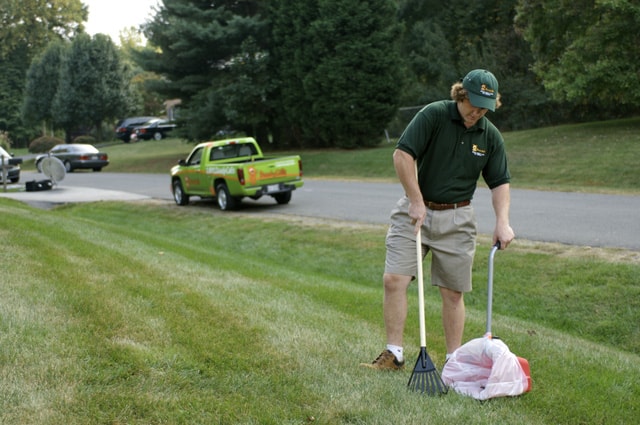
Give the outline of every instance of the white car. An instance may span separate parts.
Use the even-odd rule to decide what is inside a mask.
[[[0,146],[0,181],[4,182],[5,174],[7,182],[15,183],[19,182],[20,176],[20,164],[21,160],[12,158],[14,157],[1,147]]]

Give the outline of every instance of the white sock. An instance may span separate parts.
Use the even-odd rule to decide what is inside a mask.
[[[392,352],[398,361],[398,362],[402,362],[404,360],[403,357],[403,347],[389,344],[387,344],[386,349]]]
[[[452,354],[453,353],[447,353],[446,356],[446,361],[447,361],[451,358]]]

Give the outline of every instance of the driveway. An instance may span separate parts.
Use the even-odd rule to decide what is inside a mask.
[[[612,247],[640,250],[640,196],[608,195],[538,191],[512,189],[511,222],[518,238],[548,242],[555,242],[581,246]],[[294,192],[290,205],[279,206],[268,196],[257,201],[247,200],[243,202],[243,213],[256,214],[267,212],[277,214],[351,221],[376,224],[387,224],[390,210],[402,194],[401,185],[392,183],[358,182],[306,179],[304,187]],[[57,204],[106,200],[132,200],[159,199],[172,202],[168,175],[158,174],[99,173],[78,171],[70,174],[51,191],[37,192],[0,192],[0,196],[14,198],[41,208],[47,208]],[[478,220],[479,233],[492,234],[494,221],[489,189],[478,188],[474,197],[473,204]],[[42,174],[23,172],[21,182],[44,178]],[[206,207],[217,208],[211,201],[203,203]]]

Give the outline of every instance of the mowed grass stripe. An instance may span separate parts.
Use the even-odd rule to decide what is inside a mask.
[[[563,286],[569,285],[584,264],[580,256],[564,258],[569,277],[547,259],[555,254],[546,245],[514,247],[498,257],[494,330],[516,353],[531,359],[535,391],[523,397],[482,404],[454,394],[434,400],[406,391],[406,384],[418,349],[416,291],[412,286],[406,341],[407,370],[398,374],[380,374],[358,367],[359,362],[372,360],[383,345],[381,270],[383,228],[348,228],[319,223],[304,224],[218,214],[211,210],[115,203],[98,203],[41,211],[3,200],[0,206],[13,231],[3,235],[26,266],[9,266],[11,285],[3,285],[3,294],[20,305],[2,305],[2,337],[14,345],[2,344],[2,376],[31,376],[29,381],[14,379],[11,387],[2,385],[1,419],[7,423],[309,423],[389,423],[390,419],[397,423],[626,423],[638,405],[638,354],[580,338],[570,322],[566,329],[552,320],[559,310],[546,310],[533,320],[514,317],[507,306],[510,299],[549,274]],[[487,243],[483,238],[474,271],[478,283],[469,303],[469,319],[465,339],[480,336],[484,326]],[[437,291],[427,288],[428,348],[441,367],[444,354]],[[611,262],[588,257],[601,271],[627,283],[630,275],[616,272],[620,266],[634,267],[634,262]],[[541,291],[517,315],[540,308],[556,291]],[[570,311],[575,303],[595,302],[578,291],[565,299],[565,310]],[[4,253],[3,262],[11,263],[12,254]],[[525,295],[511,305],[527,304]]]

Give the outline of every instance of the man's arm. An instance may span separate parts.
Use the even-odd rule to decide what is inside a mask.
[[[415,225],[414,233],[417,234],[426,216],[426,209],[420,188],[418,182],[416,174],[416,164],[414,158],[406,152],[396,149],[393,155],[393,159],[395,170],[408,198],[410,199],[409,215]]]
[[[509,221],[510,199],[510,185],[506,183],[492,189],[492,203],[496,218],[496,224],[493,237],[493,244],[499,241],[501,245],[501,249],[506,249],[515,236],[514,232],[511,227]]]

